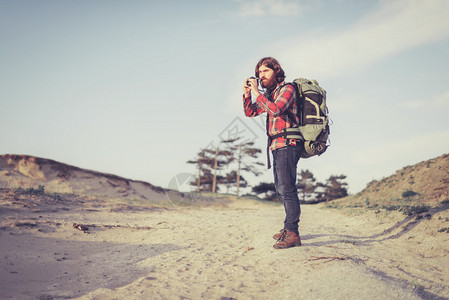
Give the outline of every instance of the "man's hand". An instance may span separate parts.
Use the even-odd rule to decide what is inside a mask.
[[[260,94],[258,87],[258,82],[256,78],[247,78],[244,83],[243,88],[245,95],[245,97],[249,97],[251,92],[252,91],[255,96],[258,97]],[[247,86],[247,81],[250,84],[248,85]]]
[[[244,83],[243,86],[243,87],[245,98],[249,98],[251,95],[251,86],[249,85],[247,85],[247,83],[249,80],[249,78],[247,78]]]

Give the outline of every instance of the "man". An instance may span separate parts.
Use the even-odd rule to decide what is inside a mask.
[[[248,78],[243,85],[243,103],[245,115],[249,117],[254,117],[267,112],[267,133],[269,137],[269,146],[273,155],[273,165],[274,181],[277,194],[284,205],[286,215],[283,229],[273,236],[277,241],[273,248],[282,249],[301,245],[298,228],[299,219],[301,210],[296,185],[297,164],[303,149],[303,141],[301,137],[289,138],[285,133],[287,128],[297,128],[299,123],[295,98],[295,88],[291,85],[284,85],[285,74],[277,60],[270,57],[265,57],[260,60],[256,66],[255,71],[256,78]],[[262,95],[258,88],[258,79],[266,92]],[[252,93],[256,99],[252,103]],[[270,161],[267,166],[270,168]]]

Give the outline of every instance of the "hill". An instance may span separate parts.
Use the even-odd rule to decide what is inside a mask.
[[[181,193],[155,186],[147,182],[128,179],[110,174],[84,169],[48,159],[25,155],[0,155],[0,188],[35,188],[42,184],[47,192],[58,193],[71,193],[80,195],[101,196],[113,199],[119,198],[133,200],[153,201],[167,198],[167,194],[171,198],[181,199],[185,196]],[[407,166],[399,170],[394,174],[388,177],[370,182],[365,189],[354,195],[332,202],[360,206],[388,206],[395,205],[399,201],[405,201],[433,206],[449,198],[449,153],[411,166]]]
[[[370,182],[365,189],[358,193],[336,201],[335,205],[346,205],[373,208],[384,207],[388,208],[395,207],[399,205],[423,205],[433,207],[437,206],[443,202],[449,201],[449,154],[445,154],[438,157],[409,166],[404,167],[397,171],[392,175],[383,179]]]
[[[45,192],[59,193],[63,193],[106,197],[110,199],[125,198],[132,200],[156,201],[162,198],[167,198],[167,193],[177,193],[153,185],[146,182],[128,179],[113,175],[80,168],[52,160],[48,159],[25,155],[8,155],[0,155],[0,188],[36,188],[41,185],[45,187]]]

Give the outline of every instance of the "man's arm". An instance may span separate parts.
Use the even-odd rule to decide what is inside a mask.
[[[256,104],[257,103],[252,103],[251,97],[251,93],[252,85],[249,85],[245,84],[249,81],[251,82],[254,80],[247,78],[244,83],[243,86],[244,93],[243,98],[243,104],[245,115],[249,117],[254,117],[259,115],[265,111]]]
[[[248,117],[254,117],[259,115],[265,111],[256,104],[258,103],[252,103],[251,96],[248,98],[244,97],[246,96],[244,94],[243,100],[243,104],[245,115]]]
[[[295,90],[293,86],[289,85],[284,85],[279,93],[279,94],[273,102],[269,100],[263,95],[259,95],[256,100],[256,102],[260,108],[267,112],[270,116],[276,117],[284,113],[287,108],[291,106],[291,105],[294,100],[294,96]]]

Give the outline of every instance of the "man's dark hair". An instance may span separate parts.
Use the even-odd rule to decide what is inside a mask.
[[[259,67],[263,65],[273,70],[275,74],[277,80],[277,84],[285,80],[285,75],[284,71],[277,60],[271,57],[265,57],[260,60],[256,66],[255,71],[255,75],[258,79],[259,77]]]

